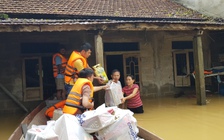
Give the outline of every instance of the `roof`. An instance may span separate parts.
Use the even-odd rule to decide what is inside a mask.
[[[9,18],[0,19],[0,25],[5,28],[0,28],[0,32],[9,31],[51,31],[55,30],[59,31],[86,30],[97,29],[101,28],[108,29],[130,29],[136,30],[136,28],[143,29],[149,29],[175,30],[181,29],[184,30],[201,29],[216,30],[220,30],[224,29],[224,23],[222,19],[218,21],[207,17],[197,12],[183,6],[170,0],[0,0],[0,13],[9,15]],[[122,27],[121,24],[132,24],[125,27]],[[117,28],[114,28],[108,25],[114,24]],[[55,26],[51,29],[45,29],[49,26]],[[166,27],[164,26],[173,24],[172,27]],[[32,25],[26,29],[23,28],[28,25]],[[75,26],[78,28],[70,27],[70,26]],[[192,26],[187,29],[186,26]],[[17,27],[11,28],[12,25]],[[180,25],[178,27],[174,25]],[[87,27],[88,25],[92,27]]]
[[[111,17],[135,18],[165,18],[188,19],[204,19],[202,14],[187,8],[181,5],[170,0],[0,0],[0,13],[12,14],[38,14],[57,15],[84,16],[90,16]]]

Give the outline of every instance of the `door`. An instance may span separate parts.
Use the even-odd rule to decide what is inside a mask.
[[[128,53],[130,54],[124,54],[123,57],[124,71],[124,75],[133,75],[135,78],[135,83],[139,85],[140,87],[140,79],[138,78],[140,77],[139,73],[140,75],[139,70],[140,72],[139,67],[140,69],[139,64],[139,56],[138,54],[134,54]]]
[[[106,69],[108,78],[111,79],[111,73],[114,69],[118,69],[120,72],[120,81],[122,85],[122,87],[125,86],[124,72],[123,67],[123,55],[119,54],[121,55],[106,55]]]
[[[42,70],[41,57],[30,57],[28,58],[24,58],[23,61],[23,85],[24,101],[30,101],[39,100],[43,100],[43,83],[42,79],[43,75]]]
[[[175,86],[178,87],[187,87],[191,86],[191,77],[189,75],[193,70],[193,53],[194,52],[190,51],[182,50],[184,51],[173,52],[174,75],[175,82]]]

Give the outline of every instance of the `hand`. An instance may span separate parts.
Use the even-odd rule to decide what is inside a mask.
[[[121,100],[122,104],[125,103],[126,99],[127,98],[122,98]]]
[[[97,79],[100,84],[104,84],[104,79],[102,77],[98,76],[99,77],[94,77],[94,79]]]
[[[97,77],[97,79],[100,84],[104,84],[104,79],[100,77]]]
[[[94,102],[90,103],[92,104],[91,110],[95,109],[94,108]]]
[[[102,90],[103,88],[104,90],[110,87],[109,85],[104,85],[106,86],[102,86]]]

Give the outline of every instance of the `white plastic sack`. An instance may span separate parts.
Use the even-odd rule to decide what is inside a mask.
[[[53,118],[51,119],[56,121],[62,114],[63,116],[63,112],[61,108],[57,108],[59,109],[55,109],[53,113]]]
[[[121,84],[119,83],[112,82],[108,82],[109,86],[109,87],[110,88],[106,89],[105,96],[105,102],[106,106],[116,106],[120,104],[121,104],[121,99],[123,98],[123,94]]]
[[[84,130],[80,125],[77,119],[74,115],[67,114],[63,114],[60,118],[59,117],[55,124],[55,132],[58,136],[59,140],[93,140],[93,137]]]
[[[135,140],[138,138],[137,135],[139,131],[137,127],[137,123],[136,119],[132,116],[133,114],[132,112],[128,110],[124,110],[118,109],[115,113],[115,115],[119,118],[114,123],[97,132],[97,134],[96,135],[99,140]]]
[[[106,109],[105,104],[104,104],[100,106],[95,110],[93,110],[87,111],[82,114],[76,115],[79,121],[81,126],[83,127],[86,132],[91,133],[96,132],[111,124],[115,122],[115,115],[113,115],[114,111],[115,108],[107,108]]]
[[[58,136],[55,133],[53,129],[55,124],[55,121],[49,121],[48,120],[47,125],[42,125],[36,126],[38,125],[32,125],[32,126],[27,132],[25,138],[25,140],[58,140]]]

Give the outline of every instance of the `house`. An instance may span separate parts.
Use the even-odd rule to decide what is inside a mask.
[[[1,15],[0,24],[0,62],[2,66],[0,70],[1,88],[5,89],[17,99],[22,102],[45,99],[54,94],[55,90],[54,80],[52,74],[52,54],[56,52],[59,45],[64,45],[67,49],[67,57],[84,42],[88,42],[94,46],[92,56],[88,59],[90,66],[100,63],[106,70],[109,77],[111,71],[115,68],[121,70],[121,81],[124,85],[124,78],[126,74],[132,74],[136,77],[136,81],[140,86],[142,96],[157,97],[168,95],[173,95],[179,87],[189,87],[194,86],[195,79],[185,76],[195,70],[197,75],[196,93],[199,92],[197,99],[198,104],[205,104],[204,86],[197,85],[204,85],[203,69],[211,67],[212,61],[219,60],[217,54],[222,46],[223,42],[222,35],[223,37],[224,22],[203,15],[170,0],[81,0],[49,0],[45,1],[39,0],[8,0],[6,1],[0,1],[0,11]],[[4,107],[0,109],[4,111],[12,101],[6,95],[4,90],[0,94],[0,105]],[[99,102],[104,100],[102,94],[95,95]]]

